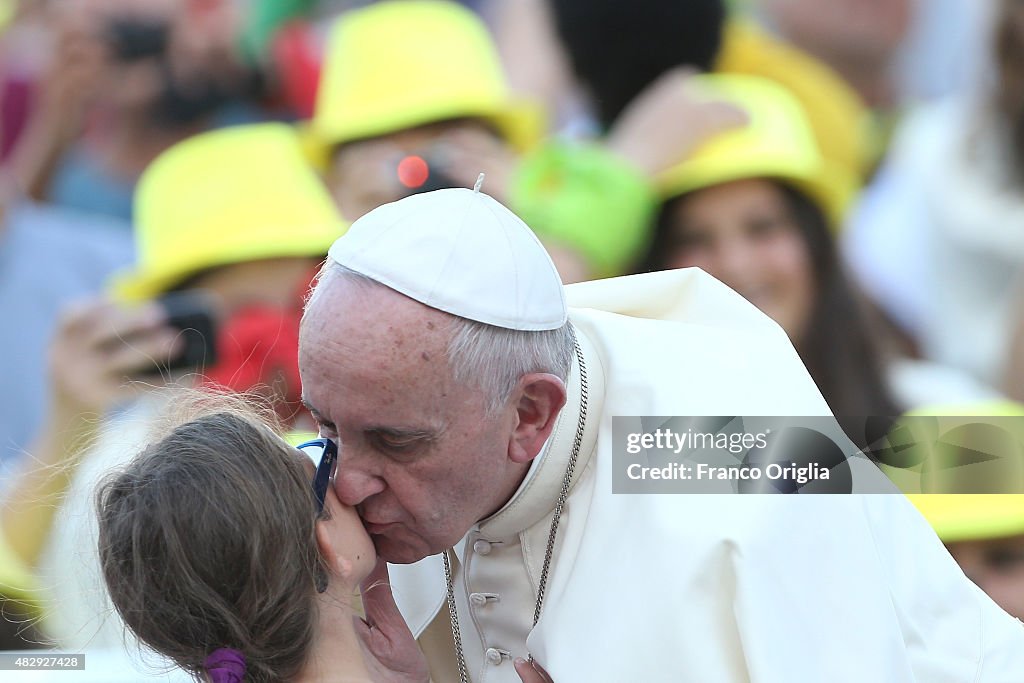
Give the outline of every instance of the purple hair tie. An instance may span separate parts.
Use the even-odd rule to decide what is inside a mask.
[[[205,660],[204,666],[210,677],[212,683],[242,683],[246,670],[246,661],[244,655],[237,650],[230,648],[221,648],[212,652]]]

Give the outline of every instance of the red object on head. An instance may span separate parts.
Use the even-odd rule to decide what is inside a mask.
[[[303,119],[308,119],[313,116],[319,79],[322,66],[322,49],[318,46],[312,23],[296,20],[280,28],[272,40],[271,49],[272,58],[280,76],[283,93],[287,104]]]
[[[414,155],[404,157],[399,163],[397,171],[399,180],[405,187],[412,189],[422,187],[429,177],[429,168],[426,161],[422,158]]]
[[[297,417],[301,408],[301,385],[298,370],[298,331],[301,312],[253,306],[240,311],[223,323],[218,330],[217,343],[218,363],[205,370],[201,385],[228,389],[235,392],[254,392],[270,399],[281,419],[287,424]]]
[[[283,308],[255,305],[237,311],[220,325],[217,332],[217,350],[218,362],[213,366],[205,369],[201,384],[241,392],[266,393],[273,401],[278,414],[286,423],[290,423],[301,411],[301,383],[298,368],[298,339],[304,297],[316,272],[315,267],[297,290],[293,305]]]

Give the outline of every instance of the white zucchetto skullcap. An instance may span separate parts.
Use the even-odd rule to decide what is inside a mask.
[[[378,207],[354,222],[345,235],[335,241],[328,253],[330,259],[426,305],[468,319],[512,330],[549,330],[561,327],[568,320],[563,286],[550,257],[526,223],[491,197],[478,191],[459,188],[418,194]]]

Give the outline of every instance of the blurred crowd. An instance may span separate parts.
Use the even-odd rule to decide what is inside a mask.
[[[297,337],[304,296],[329,245],[368,210],[412,193],[476,184],[521,216],[538,233],[566,283],[673,268],[699,267],[734,289],[784,328],[836,416],[890,416],[971,405],[976,414],[1024,415],[1024,304],[1024,4],[1011,0],[382,0],[0,0],[0,315],[0,498],[0,650],[48,646],[93,653],[114,672],[121,670],[123,632],[103,593],[95,556],[93,493],[98,475],[135,452],[168,384],[212,385],[263,394],[298,435],[313,424],[298,402]],[[1019,496],[934,500],[920,506],[967,573],[1014,615],[1024,619],[1024,503]]]

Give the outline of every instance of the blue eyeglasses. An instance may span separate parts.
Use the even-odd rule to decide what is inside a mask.
[[[337,446],[330,438],[318,438],[301,444],[296,447],[310,458],[316,464],[316,469],[312,483],[312,487],[317,505],[317,515],[322,513],[325,501],[327,490],[336,471],[338,451]]]

